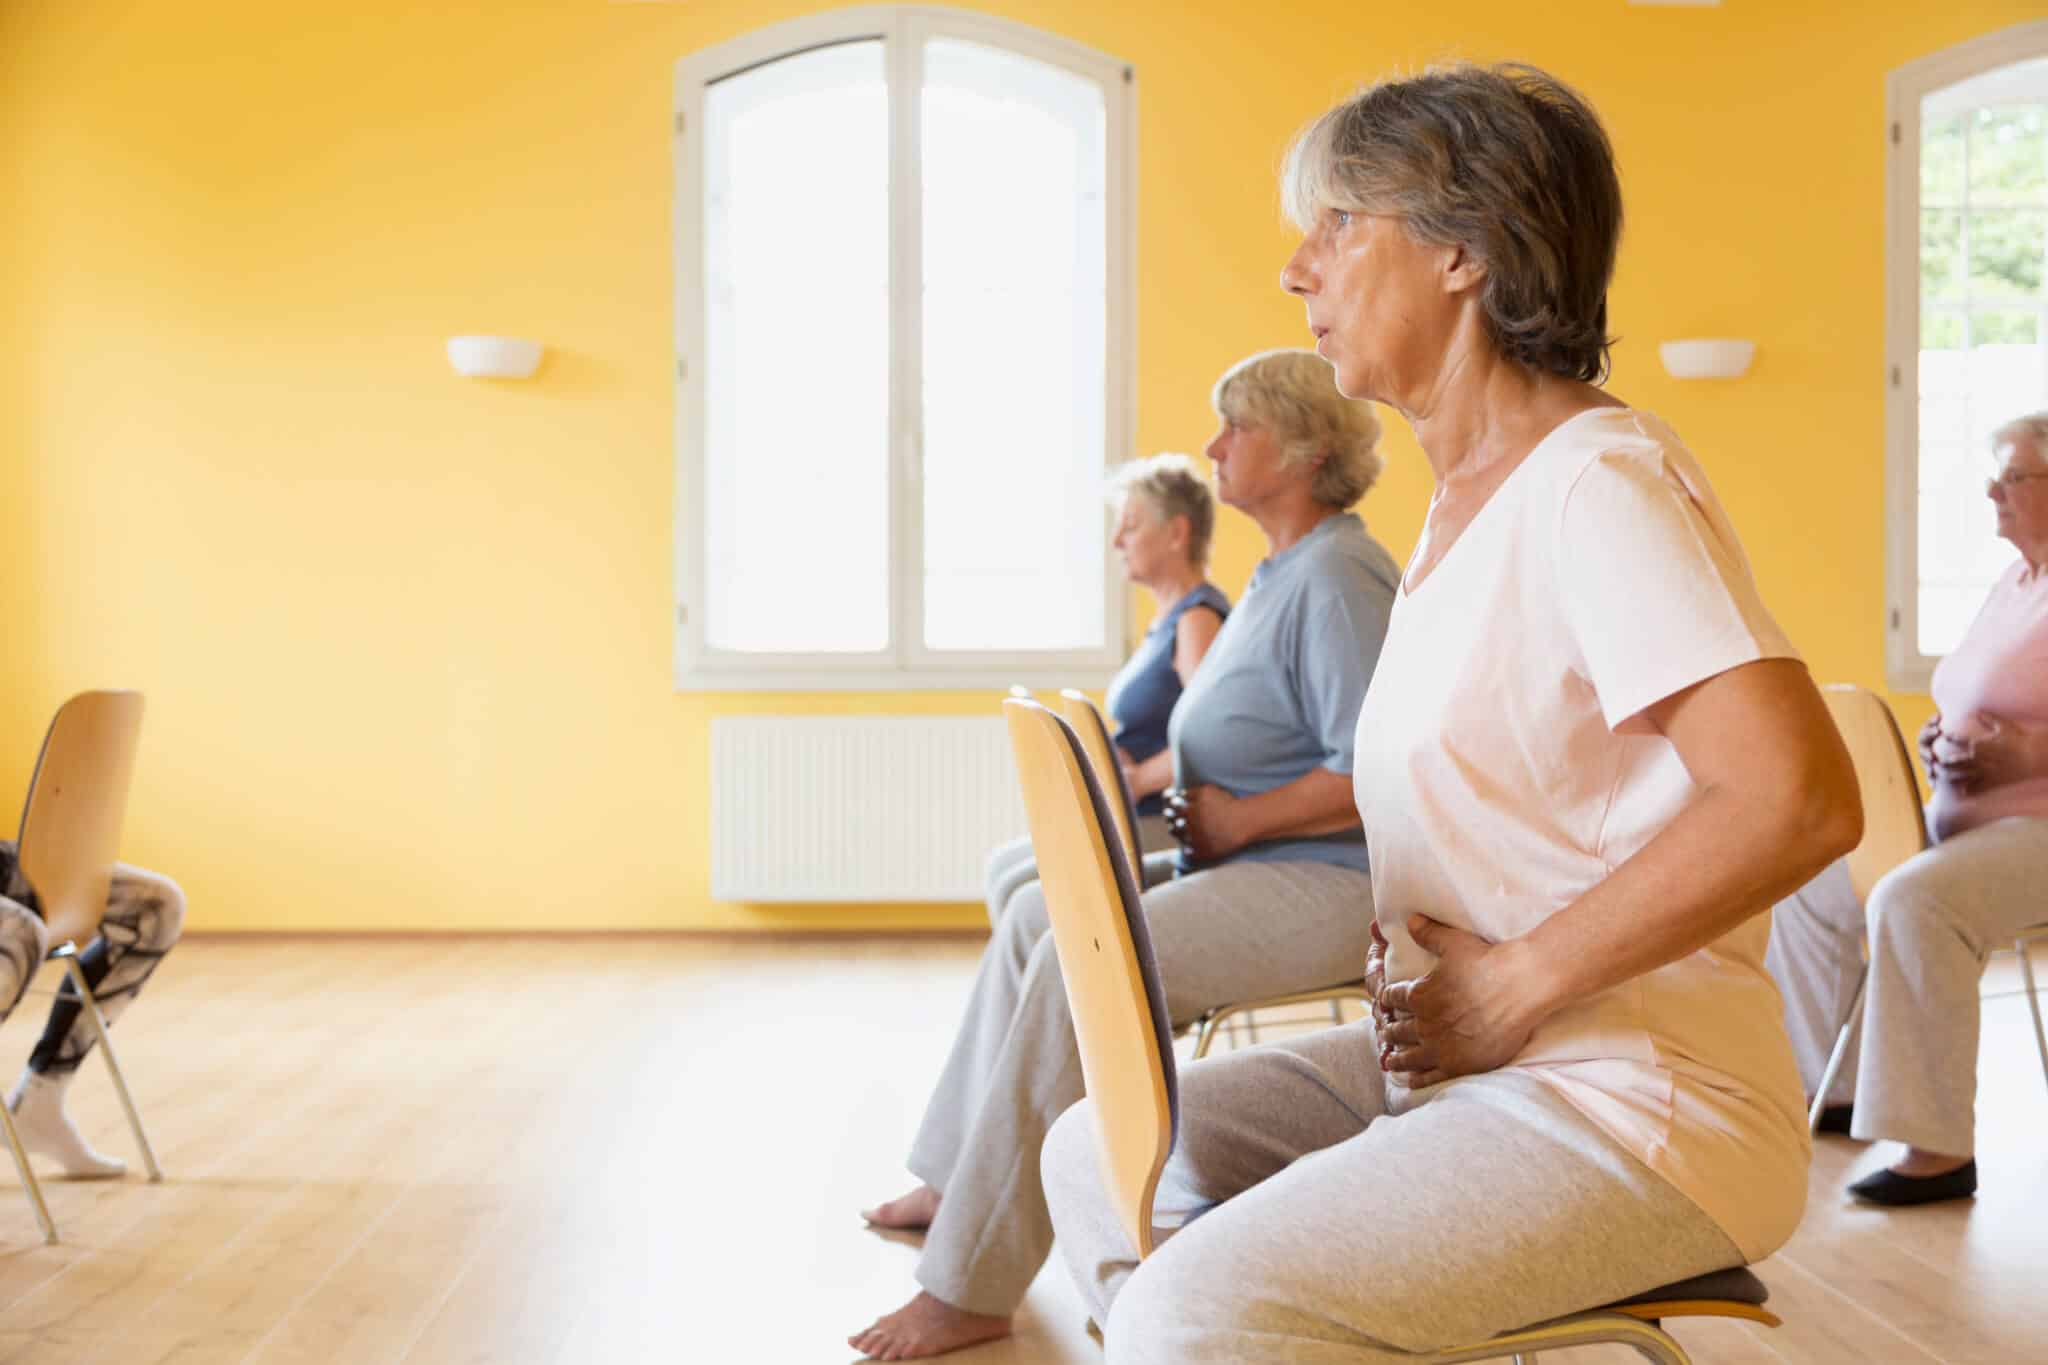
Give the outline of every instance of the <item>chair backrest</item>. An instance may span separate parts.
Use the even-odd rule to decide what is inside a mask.
[[[1136,805],[1123,769],[1116,759],[1114,745],[1104,716],[1092,700],[1077,690],[1063,689],[1060,693],[1062,711],[1079,738],[1082,748],[1094,770],[1098,782],[1109,801],[1116,834],[1131,867],[1142,877],[1143,857],[1138,843]]]
[[[1152,1208],[1157,1183],[1176,1136],[1178,1096],[1164,997],[1132,869],[1111,834],[1110,804],[1092,774],[1072,726],[1036,702],[1009,699],[1004,705],[1034,850],[1078,1043],[1085,1085],[1096,1115],[1105,1186],[1141,1258],[1154,1247]]]
[[[20,867],[35,895],[53,946],[87,941],[97,930],[105,911],[131,780],[144,703],[140,692],[100,691],[77,694],[59,708],[44,741],[23,811],[19,848]]]
[[[1847,857],[1850,878],[1859,901],[1866,901],[1871,890],[1884,875],[1927,847],[1927,835],[1918,786],[1906,745],[1888,705],[1872,691],[1852,685],[1833,684],[1822,688],[1823,696],[1848,749],[1861,792],[1864,817],[1864,838]]]

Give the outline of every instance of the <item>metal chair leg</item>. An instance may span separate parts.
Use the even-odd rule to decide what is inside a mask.
[[[19,1173],[23,1187],[28,1195],[43,1231],[45,1244],[56,1244],[58,1240],[56,1228],[17,1132],[11,1114],[4,1101],[0,1101],[0,1124]]]
[[[1213,1012],[1200,1019],[1195,1047],[1192,1056],[1192,1060],[1200,1060],[1207,1056],[1213,1043],[1220,1017]]]
[[[91,991],[85,980],[77,958],[66,955],[66,967],[75,989],[79,992],[82,1011],[91,1023],[100,1049],[106,1059],[120,1100],[142,1155],[149,1179],[153,1183],[162,1182],[162,1173],[112,1046],[105,1020]]]
[[[1859,977],[1857,988],[1814,1096],[1809,1113],[1809,1132],[1816,1131],[1830,1090],[1839,1074],[1850,1043],[1860,1029],[1862,1004],[1867,987],[1869,970],[1867,963]]]
[[[2015,950],[2018,956],[2037,1043],[2037,1047],[2043,1070],[2044,1081],[2048,1081],[2048,1031],[2044,1031],[2043,1019],[2038,999],[2037,986],[2028,950],[2030,945],[2029,939],[2023,937],[2015,942]]]

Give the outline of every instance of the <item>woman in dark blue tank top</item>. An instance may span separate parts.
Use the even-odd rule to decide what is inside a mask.
[[[1162,792],[1171,784],[1172,770],[1167,748],[1167,725],[1174,706],[1230,610],[1227,597],[1203,577],[1214,523],[1214,498],[1186,455],[1163,454],[1125,466],[1116,480],[1123,499],[1112,544],[1124,561],[1126,576],[1152,594],[1160,610],[1139,646],[1109,686],[1106,709],[1117,725],[1116,745],[1141,816],[1159,815]]]
[[[1161,815],[1161,794],[1173,781],[1166,726],[1174,706],[1217,633],[1230,606],[1226,595],[1203,578],[1216,515],[1212,490],[1187,455],[1163,454],[1125,464],[1112,481],[1120,507],[1113,542],[1130,580],[1145,588],[1161,609],[1138,648],[1109,685],[1106,708],[1115,725],[1118,755],[1139,806],[1139,842],[1144,853],[1168,855],[1166,862],[1147,857],[1146,879],[1172,875],[1171,851],[1178,848]],[[992,924],[1015,892],[1037,879],[1029,838],[1020,838],[992,851],[986,873],[986,896]]]

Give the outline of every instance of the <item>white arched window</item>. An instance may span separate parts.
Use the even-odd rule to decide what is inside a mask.
[[[1983,484],[1991,472],[1990,433],[2017,416],[2048,409],[2048,20],[2001,31],[1917,61],[1895,72],[1889,82],[1887,377],[1887,665],[1893,687],[1924,692],[1936,663],[1959,639],[2015,550],[1994,536]]]
[[[1120,660],[1125,591],[1109,563],[1105,468],[1132,453],[1132,76],[1123,63],[1017,24],[938,8],[881,7],[835,11],[771,27],[687,58],[678,66],[676,243],[678,356],[677,681],[684,688],[970,687],[1102,680]]]

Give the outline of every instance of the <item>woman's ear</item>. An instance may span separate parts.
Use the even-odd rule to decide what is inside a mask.
[[[1478,289],[1484,284],[1488,273],[1484,264],[1478,257],[1463,246],[1452,246],[1445,249],[1442,265],[1442,280],[1447,293],[1460,293]]]

